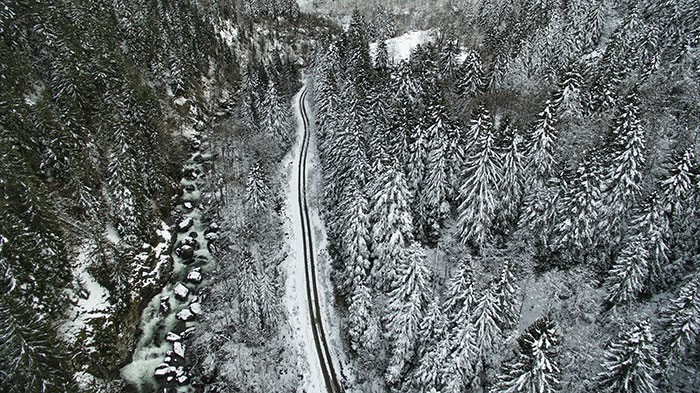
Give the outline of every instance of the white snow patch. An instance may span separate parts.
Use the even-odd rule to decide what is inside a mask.
[[[116,228],[110,223],[108,223],[106,229],[106,237],[111,243],[115,244],[115,245],[120,243],[121,239]]]
[[[397,63],[401,61],[409,59],[412,51],[416,46],[423,44],[427,42],[431,42],[436,39],[437,31],[438,30],[433,29],[429,30],[424,30],[408,32],[400,36],[389,39],[385,41],[389,57],[393,62]],[[370,55],[373,60],[376,56],[378,47],[378,43],[370,43]]]
[[[238,36],[238,29],[232,25],[231,20],[226,20],[220,30],[219,34],[222,39],[229,47],[233,46],[234,41]]]
[[[70,341],[75,340],[79,333],[84,329],[90,329],[88,322],[94,318],[103,317],[108,317],[111,306],[108,300],[109,296],[108,290],[98,283],[94,278],[87,270],[90,263],[89,257],[91,249],[91,244],[84,244],[76,259],[77,263],[75,270],[76,283],[79,288],[77,303],[72,308],[68,322],[61,328],[65,337]]]
[[[183,106],[184,104],[188,102],[189,101],[185,98],[183,97],[179,97],[174,100],[174,103],[179,106]]]

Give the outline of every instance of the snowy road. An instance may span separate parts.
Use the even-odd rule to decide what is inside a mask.
[[[292,183],[295,183],[290,191],[294,194],[292,199],[296,199],[298,210],[292,212],[293,233],[301,228],[300,236],[293,236],[298,244],[299,251],[296,260],[299,265],[296,271],[301,273],[301,258],[303,258],[304,270],[304,275],[292,280],[292,284],[298,296],[297,302],[302,298],[302,288],[305,293],[306,301],[302,308],[302,312],[308,313],[308,321],[302,325],[299,329],[311,331],[305,344],[314,348],[306,348],[310,367],[311,380],[307,388],[316,391],[322,389],[321,384],[325,386],[327,393],[340,393],[344,391],[341,385],[334,366],[322,320],[322,313],[319,297],[319,287],[317,281],[316,263],[313,250],[313,236],[310,216],[307,205],[306,188],[307,175],[306,171],[309,140],[309,118],[307,112],[305,100],[307,96],[307,91],[305,86],[298,95],[297,116],[300,121],[299,128],[301,143],[298,156],[294,163]],[[314,383],[318,379],[318,384]]]

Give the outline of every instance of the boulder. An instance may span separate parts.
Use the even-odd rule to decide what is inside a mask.
[[[165,339],[167,340],[165,341],[172,342],[181,341],[181,337],[179,335],[172,332],[168,332]]]
[[[177,248],[175,252],[181,259],[185,260],[189,260],[194,258],[194,253],[195,249],[192,246],[188,245],[182,245],[181,247]]]
[[[199,284],[202,280],[202,278],[201,269],[197,268],[189,272],[186,278],[187,281],[195,284]]]
[[[188,308],[182,310],[176,314],[176,318],[179,320],[186,322],[193,320],[195,318],[195,314]]]
[[[185,285],[180,282],[178,282],[175,286],[173,290],[177,299],[182,301],[186,299],[189,294],[189,290]]]
[[[202,310],[201,305],[200,303],[192,303],[191,305],[190,303],[189,309],[193,315],[198,316],[202,314]]]
[[[193,225],[193,221],[191,217],[186,217],[177,225],[178,232],[183,233],[187,232],[192,226]]]

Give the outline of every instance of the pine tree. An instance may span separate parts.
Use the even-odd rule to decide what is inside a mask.
[[[395,168],[388,168],[379,180],[372,199],[372,207],[370,215],[372,223],[372,250],[376,261],[372,270],[373,281],[382,287],[393,281],[396,260],[401,250],[409,245],[413,239],[413,224],[409,208],[410,194],[402,171]]]
[[[673,353],[682,356],[697,348],[700,335],[700,275],[696,271],[681,288],[677,297],[671,300],[669,304],[664,311],[664,317],[666,338],[666,342]]]
[[[538,318],[518,339],[518,352],[514,358],[504,363],[496,384],[490,391],[494,393],[552,393],[557,391],[560,377],[560,368],[558,362],[558,348],[560,340],[556,325],[548,316]]]
[[[284,145],[290,141],[291,127],[289,122],[291,118],[291,114],[289,108],[285,99],[279,92],[278,88],[272,79],[270,79],[268,85],[266,93],[262,103],[263,115],[261,125],[265,131],[269,133]]]
[[[450,277],[448,284],[443,307],[444,313],[452,323],[456,323],[461,313],[464,317],[470,315],[471,310],[476,302],[476,295],[475,290],[474,275],[470,260],[465,260],[459,266],[456,274]]]
[[[482,63],[478,55],[474,51],[469,51],[466,56],[460,71],[461,79],[457,83],[457,92],[462,96],[468,96],[468,97],[480,94],[484,92],[486,88],[486,78]]]
[[[476,342],[476,346],[479,353],[483,355],[489,353],[497,343],[502,331],[499,324],[503,310],[500,309],[500,305],[495,293],[495,288],[491,286],[484,291],[484,292],[475,305],[471,318],[474,325]]]
[[[458,209],[459,213],[457,237],[464,244],[470,243],[480,248],[491,240],[491,228],[496,208],[498,187],[500,183],[500,174],[502,163],[502,159],[495,148],[493,131],[490,119],[487,112],[485,117],[481,116],[476,120],[472,122],[472,133],[475,139],[474,145],[470,148],[472,152],[467,161],[464,173],[464,182],[459,191],[461,203]]]
[[[357,352],[365,346],[364,336],[369,326],[372,316],[371,312],[372,302],[369,288],[361,282],[355,285],[351,300],[351,304],[348,310],[349,314],[349,329],[350,341],[353,351]]]
[[[14,284],[14,280],[4,261],[0,259],[0,270],[2,275],[0,279],[0,318],[3,322],[0,326],[0,383],[2,390],[9,393],[38,392],[56,393],[70,391],[74,388],[69,375],[64,352],[56,338],[52,336],[51,329],[47,329],[48,321],[41,318],[32,308],[27,306],[18,299]],[[5,240],[0,236],[0,253]]]
[[[513,262],[508,258],[504,258],[501,268],[500,274],[495,285],[495,296],[500,310],[499,325],[502,330],[510,329],[517,323],[520,317],[519,313],[516,295],[518,290],[515,278],[513,274]]]
[[[646,247],[646,242],[643,236],[639,234],[630,239],[623,247],[609,274],[607,281],[608,293],[607,301],[612,304],[632,302],[645,289],[645,285],[648,274],[649,253]]]
[[[602,365],[604,371],[598,374],[600,389],[605,392],[634,393],[653,393],[658,391],[654,375],[659,371],[658,355],[655,347],[650,325],[646,320],[634,326],[631,330],[619,334],[618,339],[612,342],[605,355],[605,359]]]
[[[579,166],[572,184],[563,197],[558,215],[563,218],[556,224],[555,232],[556,236],[555,246],[568,258],[581,258],[585,259],[599,239],[594,234],[597,227],[601,208],[601,202],[602,175],[597,151],[587,156]]]
[[[474,365],[476,361],[478,350],[475,335],[476,335],[474,326],[471,323],[455,326],[455,335],[451,338],[450,345],[451,356],[447,361],[442,372],[445,386],[442,391],[445,393],[457,393],[467,391],[470,387],[470,382],[474,376],[475,372]]]
[[[264,173],[259,164],[252,165],[249,172],[246,183],[246,203],[256,211],[266,209],[269,205],[269,201],[271,192],[267,185]]]
[[[557,120],[555,116],[555,103],[549,100],[545,103],[545,107],[540,114],[526,141],[526,156],[528,160],[528,167],[535,175],[537,179],[545,180],[552,175],[552,171],[555,161],[554,154],[557,137],[557,131],[554,126]]]
[[[686,150],[674,159],[669,172],[668,176],[663,179],[660,186],[660,202],[666,212],[672,219],[681,217],[688,207],[686,203],[691,200],[690,197],[697,181],[697,166],[690,150]]]
[[[342,234],[342,255],[344,262],[343,281],[340,286],[341,293],[350,294],[354,293],[354,287],[360,283],[364,283],[369,273],[370,263],[370,255],[368,245],[370,237],[370,227],[368,211],[368,203],[364,194],[360,188],[353,182],[349,188],[351,194],[343,208],[344,214],[340,226],[344,228]]]
[[[505,229],[516,220],[522,203],[524,187],[524,169],[525,159],[522,149],[522,138],[516,129],[507,124],[503,132],[506,136],[504,146],[503,160],[501,180],[499,186],[499,199],[498,218],[497,222],[500,227]]]
[[[413,355],[421,321],[423,317],[423,309],[428,298],[429,292],[428,282],[429,278],[429,272],[426,266],[426,256],[420,246],[414,243],[402,251],[396,276],[392,283],[392,289],[389,295],[389,310],[386,321],[386,330],[391,341],[391,355],[385,376],[386,381],[390,384],[397,384],[405,369],[406,363]]]
[[[612,155],[611,162],[606,174],[606,184],[605,199],[607,210],[604,222],[601,224],[605,231],[612,234],[617,234],[620,230],[619,226],[625,222],[631,208],[639,199],[642,189],[642,171],[644,164],[644,148],[645,144],[643,131],[639,123],[638,109],[633,102],[634,98],[630,97],[627,104],[621,110],[616,126],[613,130]]]

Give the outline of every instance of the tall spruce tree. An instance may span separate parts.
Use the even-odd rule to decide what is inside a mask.
[[[655,374],[659,372],[658,354],[654,344],[654,340],[649,323],[644,321],[621,333],[617,339],[611,343],[605,354],[605,359],[602,364],[603,370],[598,376],[600,389],[605,392],[634,393],[653,393],[658,391],[656,384]]]
[[[560,338],[556,325],[548,316],[537,319],[518,339],[518,352],[514,358],[504,363],[497,382],[490,392],[495,393],[552,393],[557,391],[561,373],[558,361],[558,348],[560,344]]]

